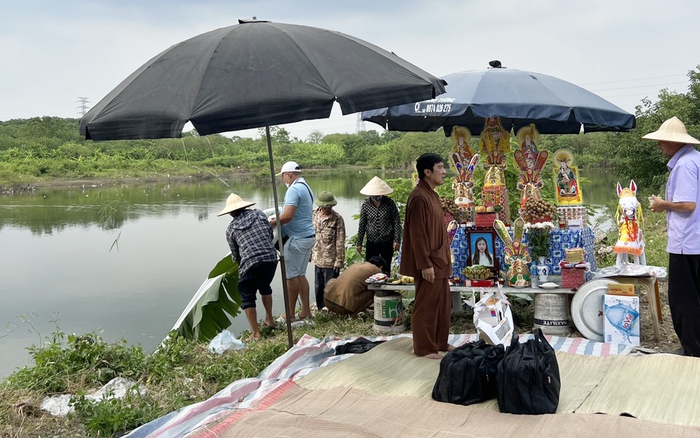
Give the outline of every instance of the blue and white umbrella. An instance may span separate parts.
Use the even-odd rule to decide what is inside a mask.
[[[362,119],[376,123],[389,130],[404,131],[434,131],[443,126],[446,136],[450,134],[453,126],[466,126],[474,136],[481,132],[486,118],[499,117],[504,128],[516,130],[533,122],[541,134],[561,134],[586,132],[609,131],[627,132],[635,127],[635,117],[601,97],[569,82],[543,74],[504,68],[491,68],[484,70],[464,71],[448,75],[443,78],[447,83],[446,93],[429,100],[362,112]]]

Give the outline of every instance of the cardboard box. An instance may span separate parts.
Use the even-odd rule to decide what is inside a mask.
[[[633,296],[634,294],[634,284],[619,283],[621,284],[612,284],[608,285],[608,294],[612,295]]]
[[[574,248],[570,249],[565,249],[566,261],[568,263],[581,263],[585,261],[585,251],[581,248]]]
[[[639,297],[635,296],[626,296],[605,294],[603,310],[604,314],[604,341],[607,343],[624,344],[636,346],[640,346],[640,314]]]

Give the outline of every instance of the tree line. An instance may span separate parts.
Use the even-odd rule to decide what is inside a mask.
[[[156,177],[166,175],[206,175],[229,176],[243,172],[264,177],[269,171],[266,141],[262,129],[258,138],[220,135],[199,136],[193,131],[184,133],[181,139],[133,140],[95,142],[83,140],[78,133],[78,118],[38,117],[0,122],[0,186],[5,187],[30,183],[39,179],[65,178],[72,179],[141,177]],[[645,97],[636,108],[637,127],[629,133],[593,133],[581,135],[541,135],[538,147],[551,151],[566,148],[574,153],[577,165],[583,169],[590,167],[607,169],[623,180],[633,178],[644,191],[659,193],[666,179],[666,161],[654,142],[640,139],[644,134],[656,130],[663,121],[675,115],[685,122],[690,135],[700,138],[700,66],[688,72],[690,83],[687,93],[676,93],[663,89],[654,101]],[[307,139],[293,138],[283,127],[273,127],[271,132],[274,158],[276,163],[304,156],[304,167],[308,169],[330,169],[342,166],[359,166],[390,169],[410,169],[417,156],[425,152],[436,152],[446,157],[451,148],[451,141],[442,130],[425,133],[378,132],[371,130],[350,134],[312,132]]]

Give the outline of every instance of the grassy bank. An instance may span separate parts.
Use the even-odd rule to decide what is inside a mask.
[[[41,347],[35,346],[29,349],[36,366],[17,371],[0,383],[0,436],[17,437],[56,436],[64,437],[109,436],[130,430],[181,407],[207,399],[235,380],[256,376],[276,358],[287,350],[287,335],[284,329],[270,329],[263,326],[263,340],[247,344],[244,350],[227,352],[222,355],[208,352],[206,344],[178,338],[171,339],[160,349],[151,354],[145,354],[141,348],[120,343],[107,344],[95,333],[78,336],[67,336],[59,332],[52,334]],[[294,343],[305,333],[320,339],[329,336],[374,336],[372,315],[362,313],[356,318],[318,312],[313,325],[307,325],[293,330]],[[123,399],[91,403],[83,397],[119,375],[135,382],[143,393],[133,392]],[[38,409],[44,397],[56,394],[74,394],[75,412],[66,417],[53,417]],[[517,322],[523,331],[533,326],[529,303],[525,301],[514,302]],[[453,315],[452,331],[456,333],[473,332],[472,313],[465,313]]]

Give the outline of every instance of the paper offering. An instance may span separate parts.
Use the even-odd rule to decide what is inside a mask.
[[[511,307],[505,295],[502,291],[499,284],[497,292],[485,292],[482,288],[479,302],[474,303],[474,293],[472,296],[471,302],[467,303],[474,309],[474,322],[479,338],[490,344],[495,345],[502,344],[506,349],[510,344],[514,329],[514,325]]]

